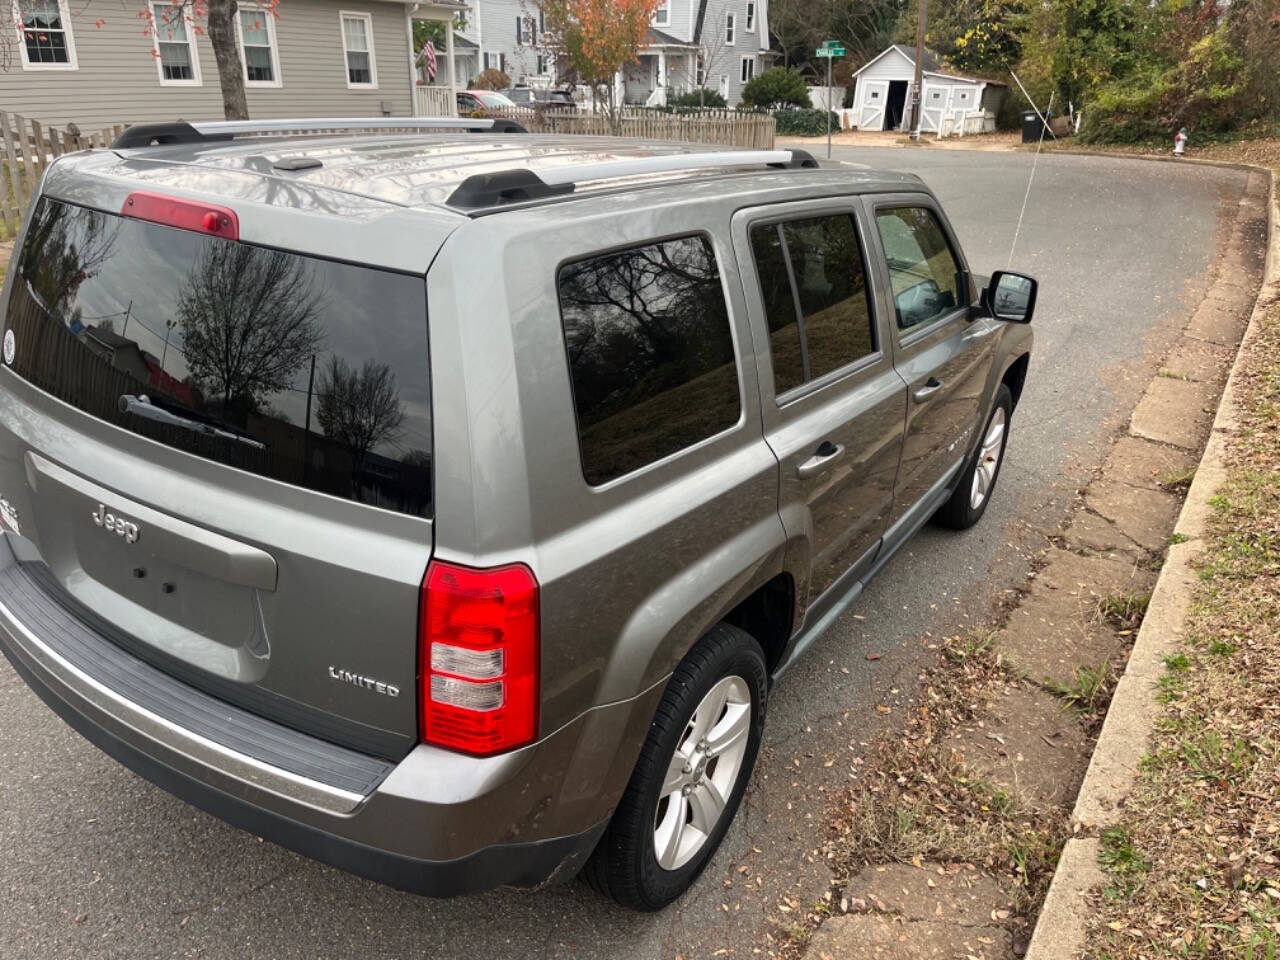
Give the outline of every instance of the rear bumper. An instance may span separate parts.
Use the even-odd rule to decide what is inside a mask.
[[[279,745],[282,735],[297,733],[219,702],[219,718],[241,738],[233,742],[181,721],[172,700],[184,692],[198,704],[199,693],[165,676],[101,638],[104,667],[67,643],[58,609],[33,610],[30,597],[20,604],[11,585],[7,594],[0,593],[0,649],[25,681],[59,716],[96,746],[151,782],[229,823],[315,859],[402,890],[436,896],[473,893],[504,885],[534,886],[575,873],[593,849],[625,784],[661,691],[661,684],[632,700],[594,709],[533,746],[496,757],[472,758],[421,745],[397,764],[386,763],[378,781],[360,789],[355,774],[378,768],[360,765],[346,750],[315,739],[290,749],[307,754],[312,777],[262,761],[251,724],[263,725],[261,742]],[[0,574],[16,563],[7,536],[0,535]],[[125,685],[109,667],[121,658],[136,671]],[[148,683],[170,685],[157,694]],[[78,642],[93,645],[93,635],[83,635]]]

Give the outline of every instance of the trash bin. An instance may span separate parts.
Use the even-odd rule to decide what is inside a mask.
[[[1048,136],[1048,128],[1034,109],[1021,112],[1022,143],[1035,143]],[[1051,114],[1045,114],[1045,121],[1051,119]]]

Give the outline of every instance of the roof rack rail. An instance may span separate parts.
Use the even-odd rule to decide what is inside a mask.
[[[112,144],[112,149],[232,140],[237,134],[256,133],[280,133],[394,129],[433,130],[464,130],[472,132],[511,133],[526,133],[527,129],[517,122],[506,118],[394,117],[316,118],[221,121],[178,122],[129,126]]]
[[[631,158],[587,164],[566,165],[536,172],[523,168],[473,175],[463,180],[446,201],[446,205],[462,210],[475,211],[509,204],[572,194],[578,183],[662,173],[756,166],[761,165],[776,169],[815,169],[820,165],[806,150],[766,150],[713,151]]]

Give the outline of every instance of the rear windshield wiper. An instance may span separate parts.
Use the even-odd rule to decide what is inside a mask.
[[[118,401],[119,410],[123,413],[130,413],[157,422],[189,430],[200,434],[234,440],[260,450],[265,449],[265,444],[239,434],[218,428],[208,424],[182,417],[160,407],[153,405],[147,396],[122,395]]]

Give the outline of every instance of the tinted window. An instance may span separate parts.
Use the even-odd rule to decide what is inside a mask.
[[[933,321],[969,303],[963,275],[936,215],[929,209],[920,207],[884,208],[877,211],[877,225],[888,263],[899,329],[906,329]]]
[[[588,483],[599,484],[632,471],[731,427],[740,419],[740,396],[730,325],[714,251],[705,237],[685,237],[603,255],[566,266],[559,272],[558,287],[585,473]]]
[[[806,378],[799,326],[781,227],[777,224],[761,224],[751,230],[751,241],[770,338],[770,346],[776,393],[780,394],[803,383]]]
[[[843,215],[759,225],[752,229],[751,238],[769,330],[776,391],[778,395],[807,380],[817,378],[875,352],[872,318],[863,261],[852,217]]]
[[[15,335],[12,369],[35,385],[98,418],[189,453],[295,485],[405,513],[430,515],[431,414],[424,284],[422,279],[308,258],[41,199],[35,210],[11,290],[6,326]]]

